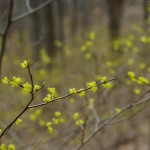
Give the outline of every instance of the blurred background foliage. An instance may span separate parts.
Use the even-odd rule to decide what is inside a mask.
[[[132,71],[138,76],[143,76],[150,79],[150,34],[150,22],[149,18],[150,6],[150,0],[58,0],[54,0],[42,9],[23,19],[13,21],[7,38],[6,49],[2,65],[2,77],[22,76],[25,80],[29,80],[27,72],[20,69],[20,62],[25,59],[29,60],[32,64],[32,74],[36,83],[41,84],[46,80],[46,86],[55,87],[60,96],[68,93],[68,89],[73,87],[79,89],[85,87],[87,82],[94,80],[98,80],[101,76],[106,76],[109,78],[117,76],[119,79],[113,83],[113,89],[103,89],[101,86],[95,94],[88,92],[85,97],[81,98],[74,96],[65,100],[57,101],[46,106],[31,110],[22,116],[23,123],[18,126],[14,126],[12,130],[4,138],[5,143],[14,143],[17,149],[42,149],[63,149],[67,150],[72,149],[80,143],[80,134],[76,134],[69,139],[70,134],[78,131],[73,119],[73,114],[78,111],[83,119],[88,114],[88,120],[93,120],[92,107],[96,109],[99,115],[100,119],[105,120],[114,112],[115,108],[121,108],[139,97],[140,94],[147,90],[149,86],[139,85],[131,81],[127,75],[127,71]],[[90,141],[83,149],[88,150],[94,149],[109,150],[150,150],[150,121],[149,102],[125,113],[121,116],[109,126],[105,128]],[[1,84],[0,91],[0,127],[3,128],[20,112],[28,101],[28,96],[22,94],[20,90],[7,87]],[[47,129],[44,124],[53,119],[55,111],[61,111],[64,120],[63,124],[57,126],[53,135],[47,134]],[[0,32],[3,33],[7,23],[9,0],[0,1]],[[13,18],[29,10],[25,0],[14,0]],[[33,9],[47,0],[30,0],[30,4]],[[35,103],[41,102],[46,93],[46,87],[36,99]],[[87,135],[92,129],[93,123],[86,128]],[[145,109],[141,113],[135,116],[139,111]],[[3,44],[1,39],[0,44]]]

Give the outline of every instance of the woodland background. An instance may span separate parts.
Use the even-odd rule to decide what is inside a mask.
[[[14,125],[8,133],[0,142],[6,144],[13,143],[17,149],[24,150],[39,149],[67,150],[74,149],[81,144],[81,149],[88,150],[150,150],[150,119],[149,103],[147,102],[130,109],[115,119],[99,132],[87,143],[82,145],[81,141],[81,137],[83,133],[75,124],[72,116],[75,112],[79,112],[83,118],[88,118],[87,125],[85,132],[85,137],[88,136],[96,122],[93,115],[95,110],[102,123],[110,118],[116,108],[122,108],[128,104],[139,98],[141,100],[144,92],[149,90],[149,85],[138,85],[131,81],[127,75],[128,71],[132,71],[138,76],[142,76],[150,78],[150,41],[149,28],[150,22],[149,18],[150,6],[150,0],[50,0],[13,0],[13,5],[12,14],[9,23],[9,16],[11,0],[0,0],[0,55],[1,77],[23,76],[24,80],[28,79],[28,73],[20,68],[20,63],[24,60],[29,60],[31,63],[32,74],[35,82],[41,84],[45,81],[47,87],[55,87],[60,95],[66,94],[69,88],[74,87],[78,89],[84,87],[87,82],[98,79],[102,76],[109,78],[117,77],[118,79],[112,83],[114,84],[113,89],[103,89],[101,86],[96,93],[90,93],[89,91],[85,97],[72,96],[64,100],[55,102],[42,107],[30,110],[21,117],[23,121],[18,127]],[[0,128],[4,129],[22,109],[30,97],[21,93],[19,89],[0,84]],[[61,111],[64,117],[65,123],[57,127],[53,136],[47,134],[47,130],[44,124],[52,119],[56,111]],[[39,94],[35,103],[41,102],[46,92],[46,87]],[[49,2],[45,6],[37,11],[32,11],[46,2]],[[22,15],[26,12],[30,13],[27,17]],[[149,98],[148,92],[144,97]],[[89,100],[94,98],[94,103]],[[7,28],[9,24],[9,29],[7,34]]]

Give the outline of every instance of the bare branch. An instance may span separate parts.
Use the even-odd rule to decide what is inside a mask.
[[[94,130],[87,138],[82,144],[83,145],[79,145],[75,150],[80,150],[83,146],[84,145],[90,141],[96,134],[106,126],[110,124],[111,122],[112,121],[119,116],[124,112],[137,106],[150,101],[150,98],[146,98],[145,100],[137,101],[134,102],[125,106],[120,112],[115,114],[111,117],[105,121],[104,120],[103,124],[100,125],[97,129],[98,130]]]
[[[15,140],[18,145],[23,146],[24,146],[24,143],[16,133],[12,131],[11,130],[9,134],[11,135],[9,136],[12,136],[14,140]],[[5,126],[3,122],[1,121],[0,122],[0,126],[2,130]]]
[[[32,12],[33,10],[30,4],[30,0],[26,0],[26,6],[29,12]]]
[[[12,22],[20,21],[20,20],[25,18],[26,17],[27,17],[36,12],[40,10],[45,7],[53,1],[54,0],[48,0],[46,1],[40,5],[36,7],[33,9],[31,10],[33,11],[28,11],[22,14],[12,18]]]
[[[100,122],[100,118],[99,118],[97,113],[96,108],[92,108],[92,111],[96,121],[95,128],[96,131],[98,127]]]
[[[11,23],[13,8],[14,2],[15,1],[11,0],[9,4],[8,16],[7,23],[4,33],[1,33],[2,40],[1,38],[2,42],[1,41],[2,45],[0,49],[0,75],[1,77],[2,66],[2,62],[3,58],[6,48],[6,42],[9,30],[12,22]]]
[[[45,102],[38,104],[32,105],[28,107],[29,109],[32,108],[39,107],[47,104],[52,102],[60,100],[65,99],[70,96],[73,95],[75,95],[83,91],[86,91],[92,88],[90,87],[86,88],[82,89],[84,90],[80,90],[73,94],[67,94],[63,96],[53,99],[49,102]],[[115,80],[119,79],[116,77],[111,79],[110,79],[104,82],[98,83],[97,82],[96,86],[99,86],[105,83],[110,82],[114,80]]]
[[[31,82],[30,80],[32,87],[31,94],[31,98],[25,107],[16,117],[3,131],[0,136],[1,139],[8,131],[9,131],[12,126],[20,116],[22,116],[28,109],[37,107],[42,106],[48,104],[48,103],[43,103],[31,106],[30,107],[31,102],[35,99],[36,95],[35,96],[36,92],[34,92],[33,87],[34,89],[34,84],[32,75],[30,70],[30,66],[28,64],[28,67],[27,67],[30,78]],[[67,95],[54,99],[50,102],[49,103],[54,102],[54,101],[64,99],[72,95],[75,95],[73,94],[67,94]],[[118,78],[114,78],[112,79],[111,79],[101,83],[97,83],[96,86],[102,85],[103,84],[117,79]],[[84,91],[91,89],[91,87],[87,87],[89,88],[86,88],[77,92],[78,93],[74,93],[76,94],[81,92]]]

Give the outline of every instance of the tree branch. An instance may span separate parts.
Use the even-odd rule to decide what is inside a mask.
[[[20,20],[25,18],[38,11],[45,7],[53,1],[54,0],[48,0],[46,1],[40,5],[32,9],[32,11],[30,8],[30,11],[28,11],[22,14],[12,18],[12,22],[15,22],[20,21]]]
[[[49,102],[45,102],[33,105],[29,106],[29,109],[32,108],[43,106],[49,103],[63,99],[65,99],[70,96],[73,95],[75,95],[83,91],[86,91],[92,88],[90,87],[86,88],[82,89],[84,90],[80,90],[73,94],[67,94],[63,96],[53,99]],[[97,83],[96,86],[99,86],[105,83],[110,82],[114,80],[117,80],[119,78],[115,77],[117,78],[113,78],[106,81],[105,82]]]
[[[30,0],[26,0],[26,6],[29,12],[33,12],[31,11],[33,10],[30,4]]]
[[[11,0],[9,4],[8,17],[7,23],[4,33],[1,33],[1,39],[2,37],[1,41],[2,39],[2,45],[0,51],[0,75],[1,77],[2,65],[3,58],[6,48],[6,42],[8,34],[12,21],[11,22],[12,17],[13,7],[14,2],[15,1]]]
[[[146,98],[145,100],[137,101],[136,101],[132,103],[127,105],[123,108],[122,109],[120,112],[115,114],[111,117],[105,121],[104,120],[103,124],[100,125],[97,129],[98,130],[93,130],[93,131],[82,144],[78,146],[75,150],[79,150],[93,138],[96,134],[106,126],[110,124],[109,123],[119,116],[120,115],[126,111],[135,107],[142,104],[150,101],[150,98]]]

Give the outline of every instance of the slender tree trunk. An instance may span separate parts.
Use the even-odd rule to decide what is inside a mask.
[[[120,34],[121,23],[123,15],[123,10],[124,2],[126,1],[122,0],[106,0],[107,7],[109,20],[108,24],[109,30],[110,42],[110,46],[112,50],[114,50],[113,47],[113,41],[118,38],[119,38]]]
[[[33,52],[33,59],[35,62],[39,61],[40,51],[40,47],[42,46],[40,46],[42,41],[42,37],[43,38],[41,34],[41,22],[40,18],[41,12],[42,11],[37,12],[33,14],[32,14],[30,18],[31,18],[29,24],[30,22],[31,37]],[[33,8],[37,6],[38,5],[39,5],[37,1],[31,1],[31,5]]]
[[[146,30],[148,26],[147,20],[148,21],[150,13],[150,0],[143,0],[143,4],[144,16],[144,24]]]
[[[64,42],[64,23],[63,25],[64,17],[64,0],[59,1],[61,0],[57,0],[58,8],[57,6],[58,14],[58,22],[57,20],[58,24],[58,39],[63,42]]]
[[[43,41],[44,47],[49,55],[50,57],[54,57],[55,53],[56,53],[54,43],[55,33],[54,24],[54,20],[53,16],[54,17],[52,9],[53,5],[53,3],[50,4],[46,7],[45,8],[42,13],[43,13],[42,16],[43,23],[42,30],[44,39]]]
[[[78,25],[78,13],[79,15],[78,11],[79,13],[78,4],[78,0],[72,0],[70,6],[70,12],[71,16],[70,14],[71,20],[71,35],[75,35],[77,31]]]
[[[86,1],[83,0],[82,3],[82,28],[85,33],[87,30],[90,30],[91,24],[91,20],[92,12],[91,7],[92,9],[92,1],[90,0],[84,0]]]
[[[1,78],[2,66],[3,59],[6,49],[6,44],[8,36],[9,31],[12,23],[11,21],[13,13],[13,11],[14,1],[12,0],[9,1],[8,14],[7,21],[4,31],[1,35],[1,40],[0,55],[0,76]]]

